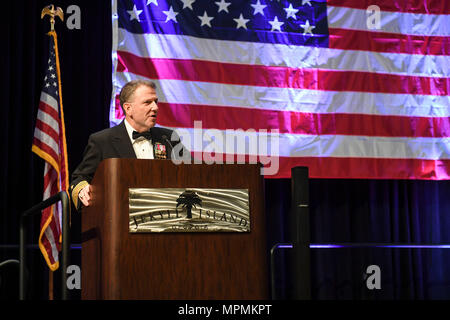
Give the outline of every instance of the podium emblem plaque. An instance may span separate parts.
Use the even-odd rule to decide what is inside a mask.
[[[173,188],[129,188],[129,233],[176,232],[250,232],[249,196],[248,189],[241,189]]]

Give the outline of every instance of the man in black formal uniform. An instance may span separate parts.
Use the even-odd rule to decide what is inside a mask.
[[[77,209],[91,204],[91,188],[90,183],[99,164],[103,160],[109,158],[170,159],[173,148],[180,142],[178,136],[171,130],[159,127],[155,127],[158,110],[156,88],[153,82],[142,80],[134,80],[124,85],[119,96],[120,103],[125,115],[125,120],[117,126],[92,134],[89,138],[82,161],[73,173],[70,188],[72,199]],[[186,157],[188,152],[184,147],[179,155],[175,155],[182,157],[184,152]],[[180,145],[174,150],[180,150]]]

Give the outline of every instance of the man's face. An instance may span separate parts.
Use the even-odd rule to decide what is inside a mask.
[[[126,118],[136,131],[141,132],[147,131],[151,128],[156,125],[156,118],[158,110],[157,104],[158,100],[155,89],[152,88],[145,85],[140,85],[135,91],[131,97],[129,102],[124,104],[126,113]]]

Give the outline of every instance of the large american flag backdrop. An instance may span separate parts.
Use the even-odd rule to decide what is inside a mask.
[[[292,166],[308,166],[311,178],[429,179],[450,179],[450,125],[449,68],[450,2],[445,0],[330,0],[326,1],[290,0],[209,0],[113,0],[113,92],[110,114],[111,126],[124,119],[117,98],[123,84],[132,79],[151,79],[158,85],[159,106],[158,123],[162,126],[192,130],[194,121],[201,120],[203,129],[215,128],[224,132],[229,129],[279,130],[280,168],[275,178],[289,177]],[[193,152],[200,152],[195,145],[190,147]]]

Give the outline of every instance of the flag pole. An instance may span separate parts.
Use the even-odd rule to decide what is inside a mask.
[[[54,281],[53,282],[54,278],[53,276],[54,274],[54,270],[53,272],[50,268],[48,271],[48,278],[49,276],[48,285],[48,299],[50,300],[54,300]]]
[[[63,10],[59,7],[55,8],[53,4],[50,5],[45,7],[44,7],[41,12],[41,19],[42,19],[47,15],[51,16],[50,17],[50,31],[48,34],[49,36],[53,36],[52,33],[55,33],[55,39],[56,37],[56,32],[54,31],[55,17],[55,16],[59,17],[63,22],[64,20],[64,15]],[[54,300],[54,273],[55,272],[50,269],[47,271],[49,272],[48,277],[48,296],[49,300]],[[65,270],[60,271],[65,273]],[[59,85],[59,90],[61,90],[61,88]],[[55,45],[56,47],[56,43],[55,41]],[[60,285],[64,285],[66,284],[62,284]]]

